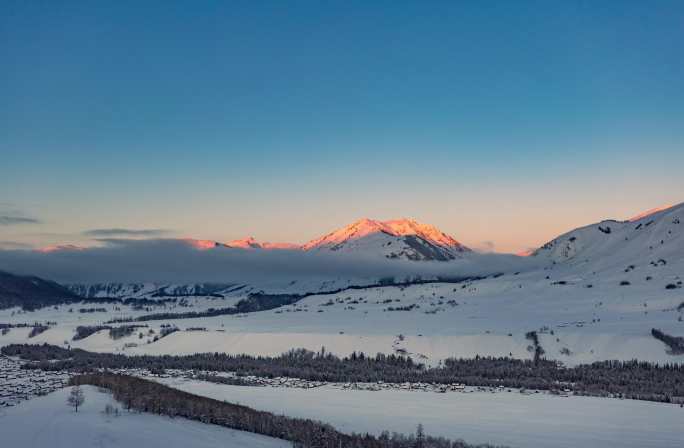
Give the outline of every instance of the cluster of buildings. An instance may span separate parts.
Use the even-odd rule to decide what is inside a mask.
[[[255,376],[238,376],[234,373],[197,370],[166,369],[162,372],[154,372],[147,369],[131,368],[109,369],[111,373],[142,377],[153,380],[157,379],[180,378],[190,380],[204,380],[223,384],[262,387],[272,387],[310,389],[325,386],[347,390],[364,390],[368,391],[395,390],[418,391],[443,393],[450,392],[466,392],[478,390],[495,391],[503,391],[503,386],[498,388],[468,387],[461,383],[443,384],[416,382],[390,383],[381,381],[375,382],[332,382],[308,380],[299,378],[283,377],[270,378]]]
[[[27,370],[21,368],[21,363],[11,358],[0,355],[0,407],[11,406],[15,405],[22,401],[33,397],[47,394],[53,391],[65,387],[68,383],[70,374],[62,372],[49,372],[38,370]]]

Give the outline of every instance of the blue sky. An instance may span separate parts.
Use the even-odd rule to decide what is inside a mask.
[[[625,218],[644,209],[684,201],[684,3],[676,1],[518,2],[47,2],[4,1],[0,9],[0,215],[26,217],[40,221],[0,226],[0,241],[36,245],[85,241],[84,231],[101,228],[166,229],[172,235],[223,240],[252,235],[260,239],[301,242],[364,216],[382,219],[405,216],[435,224],[471,246],[493,243],[496,249],[510,251],[537,245],[565,230],[606,217]]]

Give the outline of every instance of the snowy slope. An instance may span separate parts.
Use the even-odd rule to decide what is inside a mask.
[[[39,306],[44,304],[59,303],[65,300],[71,300],[75,298],[74,293],[61,285],[54,282],[33,276],[22,276],[0,271],[0,308],[13,306],[30,305]]]
[[[91,386],[83,386],[86,398],[84,406],[76,413],[65,405],[69,388],[27,401],[13,407],[0,410],[0,442],[3,447],[40,448],[46,447],[57,448],[89,447],[112,448],[144,447],[149,448],[241,448],[245,447],[262,448],[290,447],[289,443],[281,440],[178,418],[174,419],[145,413],[130,413],[123,410],[119,417],[107,416],[102,412],[108,403],[121,408],[110,396]]]
[[[622,265],[626,268],[634,264],[654,263],[662,265],[666,263],[681,263],[684,257],[684,203],[673,207],[638,216],[628,221],[608,220],[573,230],[556,238],[535,251],[531,256],[549,259],[552,262],[572,265],[579,269],[590,269],[594,270],[612,266]]]

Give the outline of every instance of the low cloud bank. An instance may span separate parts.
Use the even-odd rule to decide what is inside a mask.
[[[64,283],[127,282],[219,282],[288,281],[300,279],[379,278],[385,277],[412,278],[479,276],[502,272],[525,271],[539,267],[539,260],[498,254],[469,254],[465,259],[448,262],[422,262],[391,260],[334,253],[320,253],[289,250],[245,250],[220,247],[207,250],[200,250],[181,240],[171,239],[132,240],[128,239],[108,239],[105,246],[78,250],[59,250],[48,253],[24,250],[0,250],[0,269],[17,274],[34,275]]]

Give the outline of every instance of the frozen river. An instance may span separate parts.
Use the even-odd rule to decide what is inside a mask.
[[[330,423],[340,430],[347,432],[378,432],[384,430],[406,433],[413,432],[418,423],[423,423],[427,434],[465,440],[472,443],[488,443],[531,448],[624,447],[684,447],[684,409],[674,405],[641,401],[579,397],[562,397],[543,394],[525,395],[515,392],[434,393],[413,391],[386,390],[377,392],[348,390],[326,387],[307,389],[232,386],[196,381],[169,379],[165,383],[190,392],[290,416],[316,419]]]

